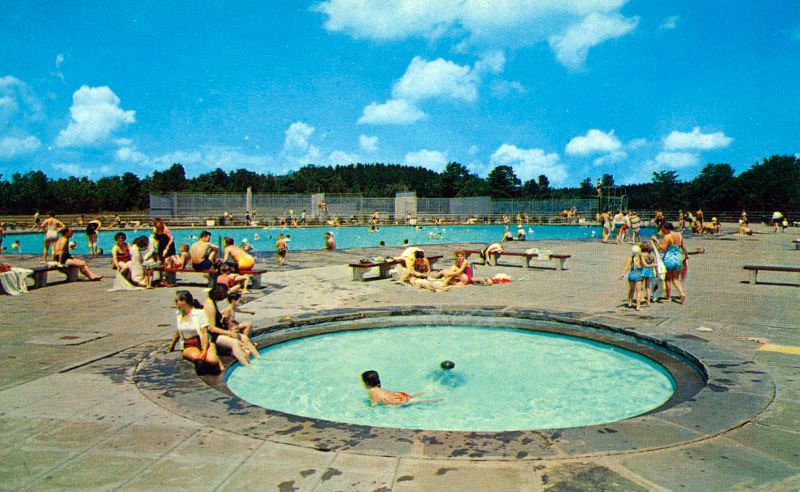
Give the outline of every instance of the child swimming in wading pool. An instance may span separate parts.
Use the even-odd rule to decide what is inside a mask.
[[[428,403],[441,401],[441,399],[414,399],[424,393],[417,393],[411,394],[400,391],[392,392],[381,388],[380,378],[378,372],[373,370],[363,372],[361,376],[364,385],[368,388],[371,406],[375,406],[380,403],[388,405],[402,406],[414,403]]]

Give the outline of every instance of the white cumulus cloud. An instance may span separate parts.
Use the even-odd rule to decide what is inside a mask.
[[[362,116],[357,121],[358,124],[369,124],[380,125],[401,124],[399,125],[409,124],[427,118],[427,114],[422,111],[409,101],[401,99],[392,99],[382,104],[374,102],[364,108]]]
[[[420,166],[439,172],[443,171],[447,164],[447,152],[443,152],[431,150],[423,149],[419,151],[407,153],[404,158],[403,164],[410,166]]]
[[[347,165],[357,163],[359,160],[358,156],[342,151],[337,150],[330,153],[328,160],[329,164],[334,165]]]
[[[11,158],[30,153],[38,149],[41,145],[41,141],[36,136],[16,137],[9,137],[0,138],[0,158]]]
[[[567,67],[574,70],[582,68],[587,57],[589,49],[605,41],[621,37],[635,29],[639,21],[639,17],[627,18],[620,15],[609,15],[597,13],[592,13],[579,22],[567,28],[563,33],[554,35],[549,38],[549,43],[559,61]]]
[[[477,87],[476,76],[472,74],[470,66],[462,66],[450,61],[439,58],[430,62],[418,56],[413,58],[402,78],[395,83],[392,94],[395,99],[403,99],[411,101],[419,101],[431,98],[440,97],[465,100],[471,102],[477,100]]]
[[[103,165],[95,168],[84,165],[72,163],[56,163],[51,166],[71,176],[81,176],[104,175],[108,175],[114,170],[111,166]]]
[[[661,152],[656,156],[655,161],[656,164],[672,168],[681,168],[693,166],[699,163],[699,157],[695,154],[684,152]]]
[[[560,156],[556,153],[547,153],[543,150],[538,148],[526,149],[510,144],[503,144],[490,156],[490,164],[495,167],[499,165],[507,165],[512,167],[518,177],[524,181],[537,178],[541,174],[546,175],[553,183],[561,183],[565,181],[568,175],[565,166],[560,163]]]
[[[590,129],[585,136],[577,136],[571,139],[566,146],[565,152],[570,155],[586,156],[595,153],[609,153],[619,150],[622,146],[621,142],[614,134],[613,130],[607,133],[597,129]]]
[[[376,152],[379,148],[379,138],[376,136],[359,135],[359,144],[362,150],[369,152]]]
[[[732,138],[725,136],[723,132],[717,132],[706,134],[702,133],[698,127],[694,127],[691,132],[687,132],[673,131],[663,140],[664,148],[670,150],[685,149],[708,150],[727,147],[733,140]]]
[[[106,139],[116,130],[125,125],[135,122],[135,111],[120,108],[120,99],[108,86],[92,87],[84,85],[73,93],[73,102],[70,110],[71,120],[68,126],[60,132],[56,140],[57,145],[63,147],[75,147],[96,144]]]
[[[42,105],[40,101],[33,91],[25,82],[11,75],[8,75],[0,77],[0,127],[3,127],[13,119],[36,121],[44,119],[44,114]]]
[[[513,48],[533,45],[556,35],[567,38],[560,49],[565,53],[570,45],[572,52],[584,52],[603,41],[630,32],[617,25],[635,22],[621,17],[618,12],[628,0],[442,0],[432,1],[410,0],[386,0],[379,2],[368,0],[325,0],[315,6],[315,10],[325,15],[324,27],[329,31],[342,32],[359,39],[398,40],[414,37],[433,39],[446,36],[454,42],[456,51],[463,52],[472,46],[481,49]],[[607,19],[615,19],[616,24],[595,19],[591,22],[582,25],[583,20],[594,15],[603,15]],[[595,31],[579,40],[576,31],[581,27]],[[570,26],[574,26],[569,34],[563,31]]]
[[[138,151],[135,147],[131,146],[119,147],[115,152],[115,158],[120,161],[124,162],[139,163],[145,163],[150,159],[147,155],[142,152]]]
[[[596,166],[601,166],[618,162],[627,159],[628,155],[627,152],[620,150],[616,150],[599,158],[594,159],[593,164]]]
[[[283,150],[289,153],[304,153],[310,148],[309,137],[315,132],[315,128],[305,123],[297,121],[299,122],[292,123],[285,132],[285,137]]]

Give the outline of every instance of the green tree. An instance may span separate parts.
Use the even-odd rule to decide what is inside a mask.
[[[761,210],[765,211],[776,210],[800,210],[800,160],[793,156],[781,155],[774,155],[768,159],[764,159],[761,163],[756,163],[748,170],[740,174],[736,182],[741,191],[740,200],[740,207],[751,210]]]
[[[580,183],[579,192],[579,197],[592,197],[596,195],[596,191],[591,179],[591,178],[587,177]]]
[[[491,170],[487,178],[487,184],[489,188],[489,192],[492,197],[501,198],[514,198],[520,196],[520,192],[521,180],[515,174],[512,167],[505,165],[500,165]]]
[[[676,171],[661,171],[654,172],[652,182],[653,186],[652,195],[652,203],[653,207],[668,210],[675,210],[683,208],[684,198],[684,190],[682,184],[678,179],[678,175]]]
[[[172,166],[164,171],[154,171],[151,181],[151,191],[167,192],[180,191],[185,189],[187,184],[184,167],[179,163],[173,163]]]
[[[453,197],[458,196],[468,181],[475,178],[468,170],[466,167],[456,162],[450,162],[441,175],[441,181],[442,197]]]
[[[705,208],[711,210],[736,210],[739,204],[739,198],[738,187],[734,175],[734,169],[728,164],[707,164],[700,173],[689,185],[689,201],[692,208]]]

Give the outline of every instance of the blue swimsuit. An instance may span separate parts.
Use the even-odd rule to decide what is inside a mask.
[[[683,252],[680,246],[674,245],[670,245],[667,249],[662,258],[665,267],[667,271],[679,271],[683,269]]]

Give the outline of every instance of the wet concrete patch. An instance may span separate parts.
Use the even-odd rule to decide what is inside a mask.
[[[616,472],[604,466],[599,466],[595,464],[579,463],[569,463],[550,469],[541,475],[542,485],[547,492],[574,492],[588,490],[646,492],[647,489],[623,477]]]
[[[41,345],[61,346],[64,345],[79,345],[103,338],[109,335],[109,333],[97,332],[57,332],[36,336],[26,341],[26,343]]]

